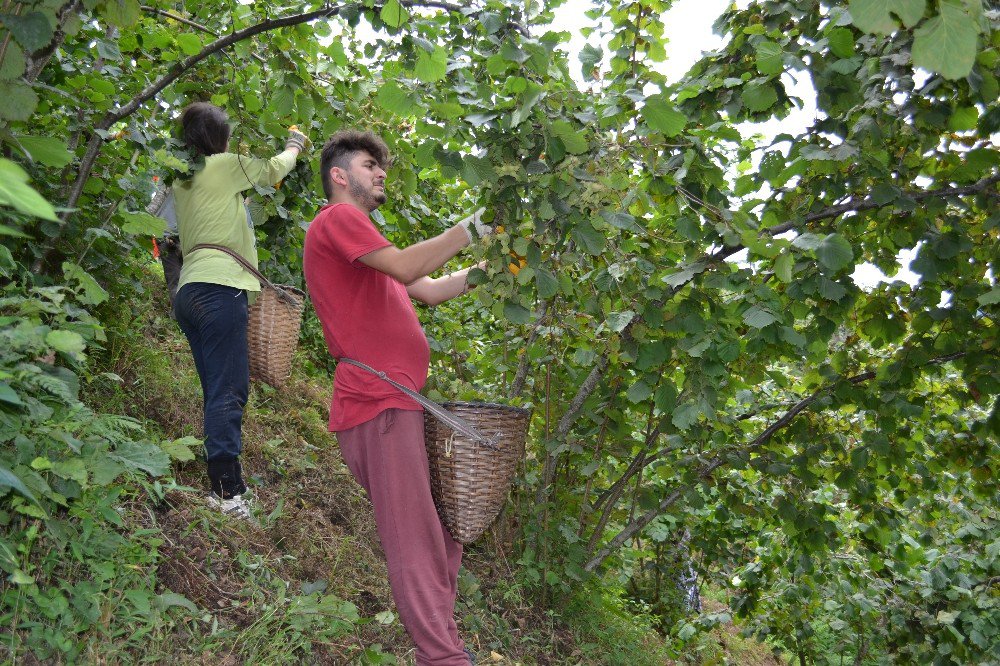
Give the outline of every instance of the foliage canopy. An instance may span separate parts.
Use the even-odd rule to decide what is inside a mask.
[[[533,454],[517,492],[522,574],[545,596],[599,571],[655,604],[665,595],[659,584],[682,533],[705,574],[735,593],[734,609],[805,660],[822,660],[814,624],[827,617],[842,644],[873,646],[904,661],[968,663],[995,653],[1000,645],[998,491],[998,248],[999,14],[977,0],[852,0],[849,4],[766,0],[728,8],[715,25],[727,42],[672,83],[655,66],[670,54],[663,23],[670,1],[596,3],[588,13],[604,40],[570,61],[563,50],[569,35],[552,22],[559,0],[316,4],[42,0],[15,3],[0,13],[0,106],[3,321],[10,345],[0,369],[0,479],[5,525],[19,516],[41,517],[138,464],[115,437],[82,449],[80,429],[66,431],[75,442],[44,454],[21,445],[24,429],[59,418],[73,402],[71,377],[83,367],[108,298],[134,298],[148,241],[163,225],[144,212],[156,179],[188,167],[171,131],[180,107],[207,99],[230,110],[240,150],[263,154],[295,123],[318,142],[340,127],[365,126],[384,136],[394,153],[391,204],[376,217],[401,245],[440,232],[453,212],[485,203],[505,229],[480,249],[489,268],[474,273],[478,299],[425,313],[435,352],[433,393],[519,401],[535,407]],[[303,228],[322,204],[315,156],[278,187],[255,192],[254,214],[262,258],[273,276],[300,283]],[[816,90],[817,116],[805,132],[760,136],[752,123],[785,118],[802,102],[789,94],[790,77],[806,77]],[[850,276],[865,261],[893,277],[906,250],[914,250],[915,285],[892,279],[862,290]],[[32,585],[14,557],[0,558],[14,585]],[[675,625],[680,640],[718,617]],[[316,325],[306,323],[307,344],[322,348]],[[64,362],[40,364],[32,359],[50,352]],[[508,271],[511,253],[525,260],[519,272]]]

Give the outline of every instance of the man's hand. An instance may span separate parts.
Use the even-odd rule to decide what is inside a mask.
[[[289,128],[289,135],[286,141],[285,150],[292,148],[296,148],[301,153],[305,151],[307,145],[311,143],[306,135],[300,131],[296,125],[294,125]]]
[[[481,221],[482,216],[486,208],[480,208],[470,216],[460,221],[457,225],[463,228],[469,239],[470,244],[493,233],[493,228]]]

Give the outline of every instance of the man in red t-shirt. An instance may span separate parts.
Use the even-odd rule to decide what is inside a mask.
[[[390,155],[384,142],[371,132],[343,131],[334,135],[321,150],[321,171],[328,204],[322,208],[306,234],[303,263],[306,281],[331,355],[363,362],[417,392],[426,382],[430,351],[411,299],[434,305],[466,293],[468,268],[437,278],[428,278],[474,240],[492,231],[480,221],[481,210],[437,236],[399,250],[383,237],[368,215],[386,201],[384,183]],[[462,549],[442,524],[433,505],[423,431],[422,406],[389,384],[359,367],[341,362],[336,369],[329,429],[336,432],[346,464],[372,500],[377,526],[387,561],[391,589],[403,623],[416,646],[417,665],[451,666],[468,664],[472,659],[458,635],[454,611]]]

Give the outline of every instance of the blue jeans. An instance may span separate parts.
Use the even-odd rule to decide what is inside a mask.
[[[245,491],[237,459],[242,449],[241,429],[243,412],[248,398],[249,374],[247,333],[248,303],[246,291],[229,286],[207,283],[188,283],[179,290],[174,304],[175,316],[190,345],[203,391],[204,415],[205,453],[213,488],[220,495],[231,496]]]

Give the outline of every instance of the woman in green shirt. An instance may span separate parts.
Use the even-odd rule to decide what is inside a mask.
[[[209,499],[227,513],[250,518],[249,507],[242,496],[246,490],[239,459],[242,448],[241,425],[249,387],[247,335],[248,306],[260,290],[259,282],[229,255],[216,249],[191,249],[200,244],[224,245],[256,267],[258,262],[253,227],[244,205],[242,193],[256,185],[275,185],[291,171],[307,140],[304,134],[292,130],[283,152],[269,159],[250,158],[228,152],[231,131],[225,110],[207,103],[194,103],[185,108],[181,115],[182,137],[186,145],[204,158],[204,167],[189,179],[174,183],[174,196],[180,243],[184,258],[174,310],[177,321],[189,342],[203,389],[205,450],[212,493]]]

